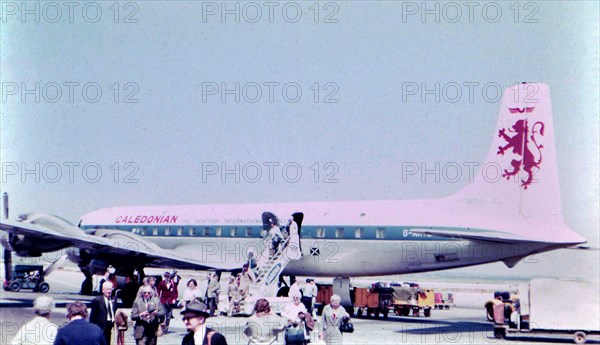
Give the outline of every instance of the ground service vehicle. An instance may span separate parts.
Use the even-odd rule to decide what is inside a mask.
[[[23,289],[30,289],[36,292],[46,293],[50,290],[49,284],[44,281],[44,270],[42,265],[15,265],[13,272],[12,279],[7,284],[8,289],[12,291],[17,292]]]
[[[394,291],[393,296],[392,307],[395,313],[400,316],[409,316],[412,312],[412,315],[418,317],[420,314],[420,310],[422,310],[425,317],[431,316],[431,311],[435,305],[435,292],[431,289],[422,289],[416,284],[405,284],[397,285],[391,284]]]
[[[435,304],[434,308],[442,310],[443,309],[450,309],[450,307],[454,305],[454,300],[453,293],[449,293],[435,292],[434,294]]]
[[[558,334],[570,334],[576,344],[584,344],[590,334],[595,335],[600,334],[600,292],[599,281],[592,282],[552,279],[535,279],[530,282],[519,284],[518,289],[520,302],[513,306],[514,310],[507,323],[495,326],[494,333],[497,338],[502,338],[509,334],[514,334],[518,335],[527,334],[531,336]]]
[[[360,288],[358,287],[354,289],[354,306],[356,310],[356,317],[362,317],[364,312],[368,318],[372,313],[376,318],[382,313],[384,318],[387,318],[392,306],[394,288],[381,286],[378,282],[370,288]]]

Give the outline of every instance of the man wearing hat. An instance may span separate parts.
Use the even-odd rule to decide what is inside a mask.
[[[187,304],[182,318],[187,330],[189,331],[182,340],[182,345],[227,345],[227,341],[223,335],[210,328],[206,328],[206,320],[209,316],[206,305],[197,301],[193,301]]]

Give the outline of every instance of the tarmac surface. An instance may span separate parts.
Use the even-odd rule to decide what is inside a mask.
[[[520,344],[568,344],[573,343],[571,335],[529,334],[525,336],[514,336],[501,340],[494,338],[492,324],[486,321],[483,307],[463,307],[457,300],[457,306],[446,310],[433,310],[430,317],[411,317],[400,317],[390,314],[389,319],[359,318],[352,319],[355,329],[354,333],[344,335],[344,344]],[[42,293],[34,293],[28,290],[17,293],[2,290],[0,296],[0,345],[10,344],[17,330],[33,316],[32,308],[33,300]],[[46,279],[52,288],[48,294],[56,300],[56,308],[51,317],[51,321],[60,325],[66,323],[66,305],[76,300],[91,301],[92,296],[82,296],[78,294],[83,274],[67,270],[59,270]],[[208,319],[209,326],[215,328],[225,335],[229,344],[248,344],[242,332],[248,318],[220,316]],[[186,332],[179,310],[175,310],[169,333],[159,338],[158,344],[180,344]],[[126,344],[135,344],[132,334],[134,327],[130,327],[126,334]],[[599,336],[592,336],[588,338],[588,344],[600,344]],[[474,303],[464,303],[468,306]]]

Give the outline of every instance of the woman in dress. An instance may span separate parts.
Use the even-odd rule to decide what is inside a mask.
[[[343,307],[340,306],[341,297],[335,294],[331,296],[330,304],[324,307],[322,315],[322,326],[321,339],[325,341],[327,345],[332,344],[340,345],[343,344],[342,333],[339,328],[342,320],[349,320],[350,316]]]

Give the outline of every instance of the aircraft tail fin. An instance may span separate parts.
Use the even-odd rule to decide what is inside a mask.
[[[561,204],[550,93],[548,85],[537,83],[522,83],[506,89],[503,95],[499,118],[492,145],[487,157],[473,181],[462,190],[450,197],[474,211],[479,209],[494,213],[521,217],[554,216],[562,218]]]

